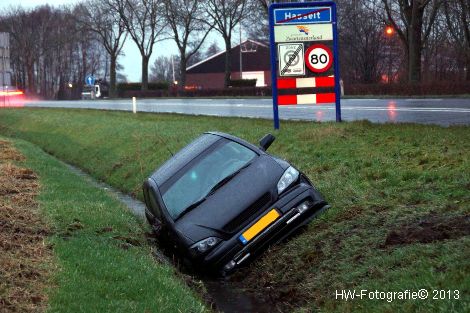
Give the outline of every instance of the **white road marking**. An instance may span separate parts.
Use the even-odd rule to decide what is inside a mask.
[[[416,102],[420,101],[420,102],[437,101],[443,101],[443,99],[433,98],[418,98],[416,99],[404,99],[405,101],[410,102]]]

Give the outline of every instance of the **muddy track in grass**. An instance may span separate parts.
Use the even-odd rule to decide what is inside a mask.
[[[52,257],[52,248],[45,243],[45,239],[49,231],[38,210],[38,205],[36,199],[39,189],[37,175],[29,169],[18,166],[17,163],[25,159],[8,141],[0,140],[0,312],[43,312],[47,305],[47,297],[45,293],[48,282]]]

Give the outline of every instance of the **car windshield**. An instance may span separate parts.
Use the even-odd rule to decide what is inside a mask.
[[[194,164],[188,168],[184,168],[184,173],[164,192],[162,197],[169,214],[173,219],[177,219],[186,209],[194,203],[204,198],[211,190],[216,185],[225,178],[229,176],[248,164],[257,154],[253,151],[235,142],[224,140],[222,144],[218,144],[216,148],[207,153]]]

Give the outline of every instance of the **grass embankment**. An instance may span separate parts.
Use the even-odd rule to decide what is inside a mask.
[[[470,273],[470,127],[442,127],[406,124],[372,124],[368,122],[341,123],[282,122],[282,131],[275,133],[277,139],[269,151],[289,160],[307,174],[332,205],[332,209],[309,225],[307,231],[286,243],[275,247],[241,274],[245,286],[278,303],[286,310],[290,307],[308,310],[320,308],[324,311],[423,311],[469,311]],[[164,143],[174,152],[204,131],[215,130],[228,132],[254,142],[272,129],[271,121],[251,119],[200,117],[176,115],[133,114],[118,112],[67,110],[25,109],[0,111],[0,132],[29,140],[61,158],[78,165],[97,177],[123,190],[140,196],[141,181],[154,169],[170,156]],[[417,290],[423,288],[429,290],[430,300],[343,300],[335,298],[335,292],[344,289],[391,291]],[[432,289],[459,290],[459,299],[432,300]]]
[[[53,258],[56,265],[47,289],[49,296],[49,312],[205,312],[204,307],[191,290],[178,279],[171,267],[155,263],[144,237],[144,232],[140,222],[124,207],[115,199],[102,190],[92,186],[82,178],[72,173],[62,164],[31,144],[18,140],[15,145],[27,159],[21,163],[38,174],[41,187],[37,200],[46,221],[50,228],[48,242],[53,248]],[[33,274],[39,271],[40,267],[36,264],[31,270]],[[23,271],[18,279],[28,281]],[[23,262],[24,256],[19,255],[18,262]]]
[[[25,158],[12,145],[10,141],[3,140],[0,136],[0,270],[0,311],[4,313],[29,312],[43,312],[47,305],[47,296],[45,290],[49,285],[50,275],[55,267],[52,257],[52,246],[44,242],[50,230],[38,208],[36,197],[39,192],[38,176],[32,171],[19,165]]]

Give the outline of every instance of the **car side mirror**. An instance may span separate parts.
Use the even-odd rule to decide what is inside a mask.
[[[260,141],[259,143],[260,147],[263,151],[266,151],[274,141],[276,137],[271,134],[266,134]]]

